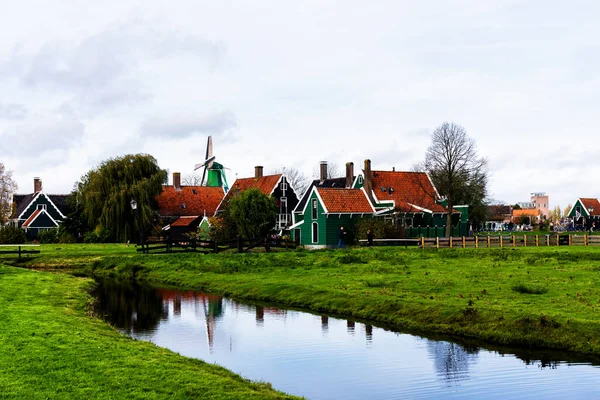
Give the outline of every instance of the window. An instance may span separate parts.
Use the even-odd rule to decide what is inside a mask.
[[[280,187],[282,191],[286,191],[288,188],[288,186],[286,182],[284,181],[282,181],[280,185]]]
[[[38,204],[37,206],[37,210],[47,210],[47,205],[45,204]]]
[[[312,224],[312,243],[318,243],[318,223],[314,222]]]
[[[312,201],[312,219],[315,220],[317,219],[318,213],[318,208],[317,201],[318,200],[314,199]]]
[[[287,198],[285,197],[281,197],[280,200],[280,206],[281,212],[286,213],[287,211]]]

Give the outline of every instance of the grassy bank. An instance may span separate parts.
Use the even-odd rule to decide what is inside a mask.
[[[138,342],[120,334],[99,320],[89,316],[89,297],[86,290],[92,283],[88,280],[60,274],[49,274],[3,266],[0,259],[0,358],[0,399],[113,398],[117,399],[194,398],[210,399],[285,398],[283,394],[272,390],[268,384],[250,382],[218,366],[183,357],[145,342]]]
[[[90,247],[50,247],[42,248],[42,255],[22,264],[27,266],[45,268],[68,268],[91,274],[147,281],[156,284],[211,291],[235,297],[267,301],[352,317],[378,321],[403,329],[461,335],[503,344],[554,348],[600,355],[600,340],[597,334],[600,324],[598,314],[600,303],[600,248],[577,247],[561,248],[476,249],[403,249],[393,248],[353,249],[345,251],[306,251],[263,254],[232,254],[204,255],[194,254],[138,255],[124,246]]]

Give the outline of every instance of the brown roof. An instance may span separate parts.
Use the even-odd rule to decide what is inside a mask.
[[[537,217],[538,215],[538,210],[534,209],[521,209],[517,210],[513,210],[512,215],[514,217],[519,217],[528,216]]]
[[[255,188],[259,190],[264,194],[268,196],[273,192],[282,176],[282,174],[276,174],[274,175],[269,175],[258,178],[253,177],[251,178],[246,178],[236,179],[236,180],[228,192],[222,204],[226,206],[232,197],[248,189]]]
[[[364,191],[360,189],[330,188],[316,188],[317,191],[328,213],[373,213],[374,211]]]
[[[222,187],[190,186],[181,186],[179,191],[173,186],[163,186],[163,191],[158,197],[159,210],[161,216],[197,216],[204,215],[205,211],[207,216],[212,216],[225,195],[224,191]]]
[[[177,226],[181,227],[185,227],[189,226],[195,222],[201,216],[182,216],[177,219],[177,220],[170,224],[172,228],[173,227],[177,227]]]
[[[600,216],[600,202],[595,198],[580,198],[581,202],[585,208],[588,213],[592,216]],[[594,209],[591,212],[590,209]]]
[[[431,181],[425,172],[380,171],[371,171],[371,176],[372,188],[376,198],[381,202],[394,200],[396,211],[405,212],[414,212],[421,208],[435,212],[446,212],[446,208],[436,203],[437,193]]]

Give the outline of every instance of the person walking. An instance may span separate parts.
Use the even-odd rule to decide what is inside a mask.
[[[367,232],[367,236],[368,246],[371,247],[373,246],[374,235],[370,229],[368,229]]]
[[[338,249],[341,248],[345,248],[345,239],[346,231],[345,231],[343,226],[341,226],[338,232]]]

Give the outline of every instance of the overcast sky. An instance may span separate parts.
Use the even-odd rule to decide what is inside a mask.
[[[371,158],[373,169],[407,170],[423,158],[433,129],[446,120],[461,124],[476,141],[480,155],[490,159],[490,197],[512,203],[529,200],[530,192],[548,192],[551,206],[571,204],[579,197],[600,197],[598,143],[600,92],[600,1],[513,0],[359,1],[151,1],[24,1],[5,3],[0,14],[0,159],[14,174],[22,194],[33,191],[33,176],[41,177],[47,193],[68,193],[81,176],[105,159],[129,153],[150,153],[169,172],[193,173],[194,164],[203,161],[207,136],[213,135],[216,160],[231,169],[229,180],[253,175],[255,165],[264,165],[265,173],[287,165],[311,175],[321,159],[343,165],[352,160],[359,171],[365,158]]]

